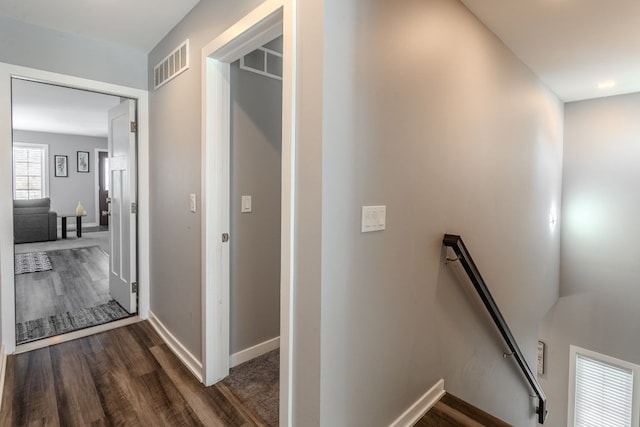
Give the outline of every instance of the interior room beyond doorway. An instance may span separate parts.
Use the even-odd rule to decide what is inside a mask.
[[[18,345],[128,317],[129,313],[114,300],[109,291],[109,261],[110,247],[108,209],[100,209],[100,197],[107,199],[108,172],[100,168],[98,153],[108,151],[108,112],[123,102],[119,97],[19,79],[12,79],[13,173],[16,339]]]

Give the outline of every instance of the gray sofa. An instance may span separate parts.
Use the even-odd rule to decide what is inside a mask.
[[[50,198],[42,198],[44,199],[22,200],[14,200],[14,243],[23,243],[47,241],[53,241],[57,240],[57,213],[50,210]]]

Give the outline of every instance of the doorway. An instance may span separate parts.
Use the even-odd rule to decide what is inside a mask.
[[[109,221],[108,208],[108,172],[108,150],[96,149],[96,163],[98,167],[97,176],[98,183],[97,183],[96,188],[98,189],[97,194],[97,205],[96,214],[99,219],[99,226],[101,230],[108,230]]]
[[[295,49],[294,12],[291,1],[274,0],[265,2],[204,47],[202,51],[204,92],[202,156],[203,154],[203,232],[204,236],[202,257],[203,271],[203,356],[202,378],[205,385],[211,385],[229,375],[229,244],[229,179],[230,97],[229,83],[230,63],[279,36],[283,36],[282,109],[281,227],[280,232],[280,345],[279,415],[280,425],[290,425],[292,417],[293,355],[293,303],[295,204],[295,127],[294,112],[296,103],[295,76]]]
[[[270,426],[278,425],[279,417],[278,397],[280,316],[280,276],[282,116],[282,37],[278,37],[232,63],[230,69],[230,131],[230,204],[229,208],[230,230],[229,246],[230,332],[230,375],[224,380],[244,404],[253,411],[262,424]]]
[[[103,170],[100,177],[100,163],[91,161],[91,152],[108,152],[107,159],[114,158],[114,142],[118,137],[109,118],[123,103],[121,97],[22,79],[12,78],[13,208],[15,315],[16,346],[127,318],[136,312],[135,307],[117,296],[112,286],[113,278],[121,265],[121,245],[117,246],[114,257],[114,240],[117,244],[123,228],[101,226],[100,214],[93,209],[94,200],[100,193],[99,183],[108,188],[114,176],[113,170]],[[131,240],[136,241],[135,228],[127,224],[126,231],[135,234]],[[135,247],[127,246],[124,252],[136,254]],[[107,207],[105,216],[109,216],[112,209]]]

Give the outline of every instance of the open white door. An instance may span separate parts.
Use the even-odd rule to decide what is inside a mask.
[[[136,148],[135,101],[127,100],[111,110],[108,115],[109,131],[108,135],[109,167],[109,206],[110,216],[109,229],[110,243],[109,270],[109,287],[111,297],[130,313],[135,313],[137,309],[137,298],[136,219],[137,215],[136,174]]]

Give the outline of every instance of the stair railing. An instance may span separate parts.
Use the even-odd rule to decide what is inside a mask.
[[[538,415],[538,422],[543,425],[547,415],[546,402],[546,396],[541,386],[524,357],[512,333],[485,283],[468,251],[459,235],[444,234],[443,244],[448,247],[452,248],[462,265],[475,288],[496,325],[523,374],[536,395],[538,400],[538,407],[536,411]]]

